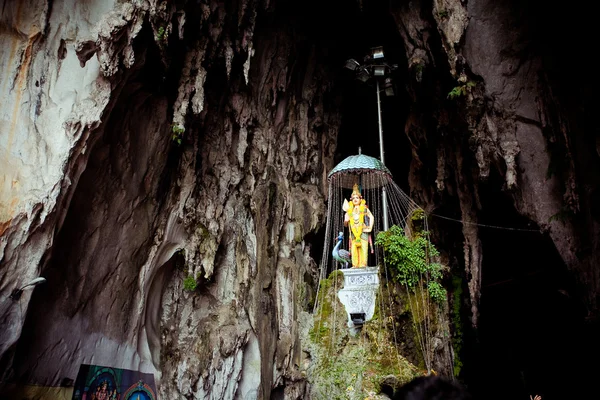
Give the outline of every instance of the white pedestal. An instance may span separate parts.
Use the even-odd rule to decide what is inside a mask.
[[[363,323],[372,319],[375,308],[376,296],[379,285],[378,267],[363,267],[365,268],[343,269],[341,270],[344,275],[344,287],[338,291],[338,298],[345,307],[348,317],[348,327],[352,328],[358,325],[353,322],[352,314],[353,316],[364,314],[364,319]]]

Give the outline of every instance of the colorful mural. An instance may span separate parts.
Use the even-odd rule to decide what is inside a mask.
[[[142,373],[137,371],[94,365],[82,364],[76,379],[72,399],[79,400],[157,400],[154,378],[153,374]]]

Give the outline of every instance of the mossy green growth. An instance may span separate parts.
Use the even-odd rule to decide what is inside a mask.
[[[463,327],[461,313],[461,306],[463,293],[462,280],[459,276],[453,275],[452,280],[453,289],[452,296],[452,322],[453,328],[452,341],[452,345],[454,352],[453,374],[455,377],[459,377],[463,364],[461,360],[461,355],[463,344]]]
[[[418,369],[401,357],[399,358],[392,354],[392,349],[389,345],[384,348],[383,343],[378,346],[373,342],[366,342],[359,340],[350,340],[343,351],[322,360],[313,373],[312,383],[313,387],[312,397],[316,398],[361,400],[381,392],[381,384],[386,377],[392,375],[397,378],[398,386],[408,382],[419,375]]]
[[[190,291],[194,291],[197,287],[198,284],[196,279],[192,276],[187,276],[184,280],[183,282],[184,290]]]
[[[363,348],[356,346],[346,349],[335,356],[324,357],[314,371],[312,381],[314,398],[325,398],[337,400],[358,399],[364,398],[359,382],[364,374],[365,360],[365,352]]]
[[[438,316],[439,305],[428,303],[427,293],[423,286],[419,285],[412,289],[404,288],[400,290],[400,302],[403,306],[402,312],[410,315],[412,323],[412,329],[413,335],[412,340],[419,350],[412,355],[417,358],[419,370],[426,371],[425,361],[423,357],[424,351],[419,336],[422,336],[425,331],[429,331],[433,332],[437,330],[439,325]]]
[[[337,300],[337,291],[343,287],[343,274],[339,269],[332,272],[328,278],[321,280],[320,286],[317,295],[317,299],[318,303],[313,327],[309,333],[310,339],[317,344],[331,343],[330,337],[332,325],[332,315],[335,311],[340,310],[345,313],[344,306]]]
[[[381,393],[381,383],[385,377],[392,375],[397,378],[399,386],[408,382],[421,374],[419,368],[411,363],[398,353],[397,346],[393,339],[393,330],[391,326],[392,320],[388,320],[384,319],[380,320],[374,318],[363,327],[364,338],[368,342],[366,364],[364,370],[364,375],[363,386],[366,392],[370,392]]]
[[[207,227],[200,223],[199,223],[196,228],[196,233],[198,237],[202,240],[203,240],[207,239],[210,235],[210,233]]]
[[[425,219],[425,213],[423,209],[422,208],[418,208],[414,210],[413,210],[410,216],[411,220],[414,221],[420,221]]]
[[[344,399],[368,399],[381,392],[381,384],[388,375],[395,376],[399,385],[407,382],[420,374],[419,369],[399,354],[393,339],[392,319],[381,318],[380,302],[377,298],[373,318],[366,322],[359,331],[351,335],[347,323],[348,319],[344,306],[338,301],[337,293],[343,286],[343,275],[341,271],[335,271],[326,279],[322,280],[318,295],[318,303],[313,328],[308,332],[311,342],[313,362],[309,377],[311,384],[311,398]]]
[[[415,323],[422,323],[427,320],[429,323],[437,318],[436,314],[437,310],[433,304],[428,304],[427,290],[422,286],[416,286],[410,289],[403,288],[401,296],[401,301],[404,306],[404,312],[408,312],[411,313]]]

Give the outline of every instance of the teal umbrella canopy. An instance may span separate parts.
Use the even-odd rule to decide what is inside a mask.
[[[328,181],[332,182],[336,181],[338,185],[344,188],[352,188],[354,184],[359,183],[363,189],[371,189],[383,186],[389,183],[392,178],[392,175],[388,168],[378,159],[360,153],[359,155],[349,156],[333,168],[328,175]]]

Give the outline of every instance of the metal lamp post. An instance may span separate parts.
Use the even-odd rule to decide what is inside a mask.
[[[384,80],[384,89],[386,96],[390,96],[394,95],[393,84],[390,76],[391,72],[397,68],[397,65],[390,65],[385,62],[384,52],[382,47],[375,47],[371,49],[370,54],[365,57],[363,66],[353,58],[346,61],[345,67],[356,72],[356,78],[363,82],[368,82],[372,77],[375,81],[377,103],[379,136],[380,158],[381,163],[385,166],[384,155],[383,134],[382,123],[380,93],[380,80]],[[387,203],[386,188],[382,186],[383,228],[385,232],[389,229],[388,216],[388,208]]]

